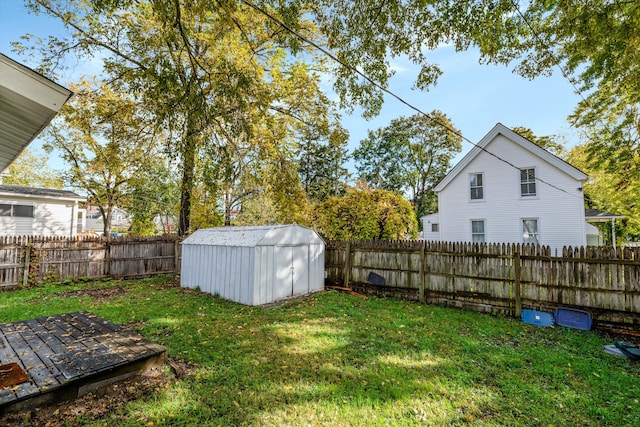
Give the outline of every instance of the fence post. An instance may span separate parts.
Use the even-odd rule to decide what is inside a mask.
[[[22,284],[24,285],[28,285],[29,276],[30,260],[30,252],[31,246],[29,242],[27,240],[25,256],[25,261],[23,275],[23,279]]]
[[[515,244],[513,253],[514,271],[515,280],[514,281],[515,313],[514,313],[516,318],[521,318],[521,280],[520,255],[519,246]]]
[[[176,275],[180,274],[180,258],[179,254],[180,246],[178,238],[174,242],[174,275]]]
[[[347,241],[345,257],[344,272],[344,287],[349,287],[350,276],[351,264],[351,240]]]
[[[105,275],[107,277],[111,277],[111,252],[110,237],[107,237],[105,243],[105,252],[106,258]]]
[[[425,267],[424,269],[425,261],[425,248],[426,242],[423,241],[421,245],[420,252],[420,262],[419,269],[420,273],[419,292],[419,299],[420,303],[424,303],[425,299]]]

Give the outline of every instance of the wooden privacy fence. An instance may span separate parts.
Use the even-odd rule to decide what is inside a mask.
[[[61,281],[80,278],[99,279],[107,277],[118,278],[128,278],[143,277],[161,274],[174,274],[180,270],[180,239],[176,236],[166,236],[145,238],[131,237],[113,239],[80,237],[74,238],[19,236],[21,237],[0,237],[0,287],[13,287],[23,284],[34,284],[50,281]]]
[[[544,246],[505,244],[482,244],[412,241],[329,241],[326,248],[326,274],[329,282],[350,287],[365,293],[414,299],[431,303],[439,303],[488,312],[494,312],[519,317],[521,308],[532,308],[553,311],[559,306],[583,309],[591,313],[594,320],[601,326],[640,330],[640,248],[565,248],[561,256],[551,256],[551,248]],[[386,280],[384,285],[368,283],[367,278],[372,271]]]

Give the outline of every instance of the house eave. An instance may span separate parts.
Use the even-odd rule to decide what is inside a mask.
[[[65,103],[73,95],[71,91],[23,65],[0,53],[0,172],[8,167],[20,154],[33,139],[48,125]]]
[[[79,202],[86,201],[86,197],[76,196],[60,196],[38,195],[20,193],[12,192],[0,192],[0,199],[11,200],[19,199],[40,200],[50,200],[72,202]]]

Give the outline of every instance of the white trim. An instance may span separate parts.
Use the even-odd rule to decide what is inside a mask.
[[[524,227],[524,221],[528,220],[531,221],[531,220],[536,221],[536,232],[537,240],[536,244],[542,244],[541,241],[541,229],[540,218],[538,217],[523,217],[521,218],[520,219],[520,228],[522,243],[531,243],[529,242],[525,242],[524,233],[525,232]]]
[[[482,222],[483,224],[483,242],[476,242],[479,243],[485,243],[488,241],[487,238],[487,223],[486,218],[473,218],[469,220],[470,230],[470,234],[471,238],[470,241],[474,243],[476,243],[473,239],[474,232],[473,231],[473,222]],[[478,234],[479,236],[479,233],[475,233]]]
[[[570,176],[579,181],[585,181],[588,177],[587,175],[563,160],[538,146],[500,123],[497,123],[463,158],[461,161],[456,164],[440,183],[435,186],[434,191],[439,192],[443,190],[471,161],[482,152],[486,151],[500,158],[500,153],[492,153],[485,148],[500,134],[504,136],[524,149],[530,152]]]
[[[471,172],[466,175],[468,176],[467,183],[467,197],[468,201],[472,203],[483,202],[486,200],[486,189],[485,172]],[[471,197],[471,177],[480,175],[482,183],[480,186],[476,186],[475,188],[482,188],[482,198],[477,198],[475,199]]]
[[[61,196],[63,195],[58,196],[40,195],[22,193],[14,192],[4,192],[0,191],[0,197],[16,197],[28,199],[36,199],[34,200],[43,199],[47,200],[70,201],[74,202],[79,201],[86,201],[86,197],[76,196],[78,197],[70,196]]]
[[[521,200],[534,200],[539,199],[540,195],[540,187],[538,177],[539,177],[537,167],[535,166],[527,166],[523,167],[520,167],[517,172],[518,176],[518,193]],[[535,186],[535,194],[531,195],[522,195],[522,184],[521,175],[523,170],[527,170],[532,168],[534,171],[534,178],[533,182]]]

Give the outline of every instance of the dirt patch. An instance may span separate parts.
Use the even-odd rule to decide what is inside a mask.
[[[93,289],[73,291],[59,293],[54,296],[61,297],[90,297],[95,300],[100,301],[106,301],[129,292],[125,287],[118,286],[118,287],[109,288]]]
[[[87,418],[99,419],[117,411],[125,406],[127,402],[144,398],[167,387],[171,382],[176,380],[175,374],[157,368],[149,371],[144,374],[131,377],[123,381],[103,387],[74,400],[31,410],[0,415],[0,426],[13,427],[50,427],[63,425],[68,426],[80,426],[84,424]],[[190,367],[183,361],[170,359],[170,367],[177,366],[179,371],[179,377],[190,371]]]

